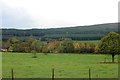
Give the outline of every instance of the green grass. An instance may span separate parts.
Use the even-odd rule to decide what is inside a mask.
[[[90,43],[97,44],[101,41],[99,40],[90,40],[92,41],[88,40],[84,41],[86,40],[82,41],[72,41],[75,43]]]
[[[2,53],[2,64],[3,70],[2,77],[5,78],[11,78],[11,70],[13,67],[14,71],[14,77],[17,78],[51,78],[52,67],[53,68],[55,69],[55,78],[88,78],[88,71],[90,67],[91,69],[91,74],[92,78],[117,78],[118,74],[118,64],[102,64],[99,62],[104,62],[104,59],[105,57],[110,58],[111,56],[96,54],[51,54],[45,55],[41,53],[36,55],[39,58],[32,58],[33,55],[30,53]],[[117,55],[116,58],[115,56],[116,60],[117,60]],[[111,60],[112,59],[108,60],[111,61]]]

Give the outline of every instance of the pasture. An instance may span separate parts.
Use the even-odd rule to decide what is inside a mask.
[[[77,43],[90,43],[97,44],[101,41],[99,40],[89,40],[79,41],[81,40],[77,41],[75,40],[72,42]]]
[[[2,53],[2,77],[5,78],[11,78],[11,70],[13,67],[14,71],[14,77],[17,78],[51,78],[52,67],[53,68],[55,69],[55,78],[88,78],[89,67],[91,70],[91,77],[94,78],[117,78],[118,76],[118,65],[117,63],[111,64],[100,63],[100,62],[104,62],[104,59],[107,58],[110,63],[111,59],[111,55],[92,54],[61,54],[63,53],[57,54],[51,54],[45,55],[42,53],[37,53],[37,58],[32,58],[33,54],[29,53],[14,53],[6,52]],[[116,54],[115,59],[116,62],[118,59]]]

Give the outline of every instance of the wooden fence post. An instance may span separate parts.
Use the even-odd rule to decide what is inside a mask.
[[[89,67],[89,80],[91,80],[91,69]]]
[[[11,72],[12,80],[14,80],[14,73],[12,68]]]
[[[52,80],[54,80],[54,67],[52,70]]]

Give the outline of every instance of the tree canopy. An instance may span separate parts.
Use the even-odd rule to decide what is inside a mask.
[[[113,32],[111,32],[105,36],[100,42],[98,45],[98,52],[103,53],[110,53],[111,54],[114,50],[114,53],[119,53],[120,49],[119,51],[120,47],[120,43],[119,45],[120,41],[120,34]]]

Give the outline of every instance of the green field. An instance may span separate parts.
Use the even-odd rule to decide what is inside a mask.
[[[72,42],[77,43],[90,43],[97,44],[101,41],[99,40],[89,40],[79,41],[75,41],[75,40]]]
[[[104,62],[104,58],[109,58],[106,60],[111,61],[111,57],[110,55],[92,54],[51,54],[45,55],[42,53],[38,53],[37,56],[39,58],[32,58],[33,55],[30,53],[2,53],[2,67],[3,71],[2,76],[4,78],[11,78],[11,70],[13,67],[14,71],[14,77],[17,78],[51,78],[52,67],[53,68],[55,69],[55,78],[88,78],[89,67],[91,70],[91,77],[94,78],[117,78],[118,76],[118,63],[111,64],[111,63],[108,64],[102,63],[99,62]],[[118,60],[117,57],[119,56],[115,56],[116,60],[115,58],[116,62]]]

